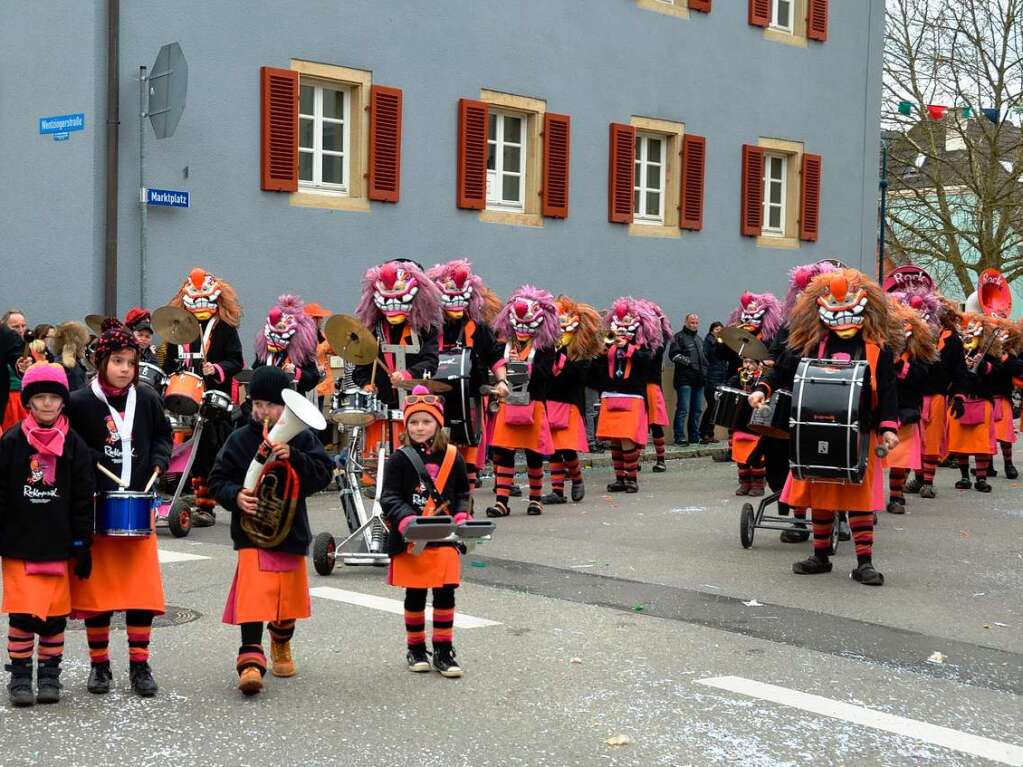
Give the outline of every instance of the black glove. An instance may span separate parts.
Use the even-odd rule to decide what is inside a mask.
[[[958,420],[965,414],[965,402],[963,398],[957,396],[953,398],[951,406],[951,412],[954,418]]]
[[[88,579],[92,571],[92,558],[89,546],[75,547],[73,555],[75,561],[74,574],[81,579]]]

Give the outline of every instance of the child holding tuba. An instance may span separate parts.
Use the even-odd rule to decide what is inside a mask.
[[[259,693],[267,666],[262,644],[263,623],[267,621],[271,642],[271,674],[281,678],[296,674],[290,644],[297,619],[310,617],[311,611],[306,560],[311,538],[305,498],[325,488],[332,478],[332,464],[317,436],[304,427],[288,441],[275,441],[269,431],[286,412],[282,392],[289,387],[290,377],[277,367],[265,366],[255,370],[249,389],[252,401],[252,421],[232,433],[218,455],[209,479],[210,489],[219,504],[231,512],[231,535],[239,560],[223,616],[224,623],[241,626],[241,641],[236,666],[239,676],[239,688],[246,696]],[[245,479],[253,460],[267,461],[256,490],[245,488]],[[268,499],[268,477],[286,489]],[[268,539],[261,534],[265,528],[280,525],[279,531]],[[284,508],[294,504],[289,526]],[[289,411],[286,419],[290,422],[295,414]]]

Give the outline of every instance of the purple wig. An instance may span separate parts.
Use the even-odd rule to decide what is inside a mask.
[[[412,262],[397,259],[372,267],[366,271],[363,277],[361,298],[356,310],[356,315],[371,331],[384,316],[375,303],[374,296],[377,283],[385,273],[392,274],[395,269],[404,271],[406,276],[414,280],[417,292],[412,300],[407,321],[412,330],[418,333],[433,329],[439,330],[443,324],[441,309],[440,291],[421,269]]]
[[[816,276],[833,271],[837,268],[827,261],[816,262],[795,267],[790,272],[790,285],[783,304],[784,318],[788,318],[799,296]]]
[[[757,294],[745,292],[740,298],[739,304],[731,313],[726,324],[730,326],[740,325],[743,313],[751,303],[755,303],[759,308],[765,310],[760,327],[760,338],[765,342],[770,342],[783,323],[784,319],[781,302],[774,294],[770,293]]]
[[[471,262],[464,259],[450,261],[444,264],[438,264],[427,270],[427,275],[439,289],[443,305],[449,297],[456,297],[468,287],[472,288],[465,310],[465,316],[478,325],[485,322],[483,315],[484,299],[482,278],[472,270]],[[453,285],[455,292],[449,290]]]
[[[613,317],[633,316],[639,321],[634,340],[639,347],[656,350],[663,345],[663,327],[657,316],[650,307],[650,302],[635,299],[630,296],[617,298],[604,316],[605,328],[610,328],[610,324]]]
[[[673,336],[673,331],[671,325],[670,320],[659,305],[648,299],[636,299],[636,302],[644,308],[652,313],[657,319],[661,328],[661,342],[654,347],[656,349],[667,345],[671,340]]]
[[[923,287],[908,287],[903,290],[894,292],[890,295],[900,302],[916,310],[926,322],[933,334],[937,336],[941,329],[941,325],[939,317],[942,306],[937,294]]]
[[[561,332],[559,316],[554,299],[551,293],[530,285],[524,285],[513,292],[494,321],[494,329],[500,340],[507,341],[515,338],[516,332],[512,322],[512,312],[516,310],[517,300],[522,299],[535,304],[534,315],[542,316],[542,320],[533,337],[534,349],[541,350],[553,348],[560,337]]]
[[[284,315],[290,315],[294,324],[294,333],[287,344],[287,353],[292,362],[297,365],[302,365],[315,356],[318,341],[315,320],[304,312],[304,302],[296,295],[286,294],[279,296],[277,303],[268,313],[266,322],[270,322],[276,314],[277,318],[273,325]],[[256,334],[255,345],[257,356],[260,360],[266,360],[269,354],[264,324]]]

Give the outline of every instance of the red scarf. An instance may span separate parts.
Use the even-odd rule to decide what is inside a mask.
[[[49,427],[40,426],[29,412],[22,421],[21,428],[30,446],[44,456],[62,457],[64,450],[65,440],[69,430],[68,420],[63,414],[59,415],[53,425]]]
[[[99,384],[102,390],[107,397],[119,397],[125,395],[130,387],[116,388],[112,386],[101,376],[99,378]]]

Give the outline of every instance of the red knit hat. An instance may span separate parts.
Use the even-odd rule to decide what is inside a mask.
[[[133,307],[127,312],[124,323],[127,328],[133,331],[146,329],[152,332],[151,315],[149,311],[141,307]]]
[[[406,424],[412,415],[419,412],[425,412],[432,416],[438,423],[440,427],[444,426],[443,396],[435,394],[431,394],[425,386],[419,385],[412,390],[411,394],[406,397],[404,405],[404,420]]]
[[[140,348],[132,332],[127,329],[117,318],[106,318],[102,324],[102,334],[96,341],[94,345],[95,365],[101,371],[105,371],[105,362],[114,352],[127,349],[135,351],[138,359]],[[138,380],[138,365],[136,365],[134,382]]]
[[[56,394],[62,398],[66,406],[69,400],[69,387],[65,369],[61,364],[40,362],[32,365],[23,376],[20,396],[22,404],[27,408],[32,397],[41,394],[49,393]]]

